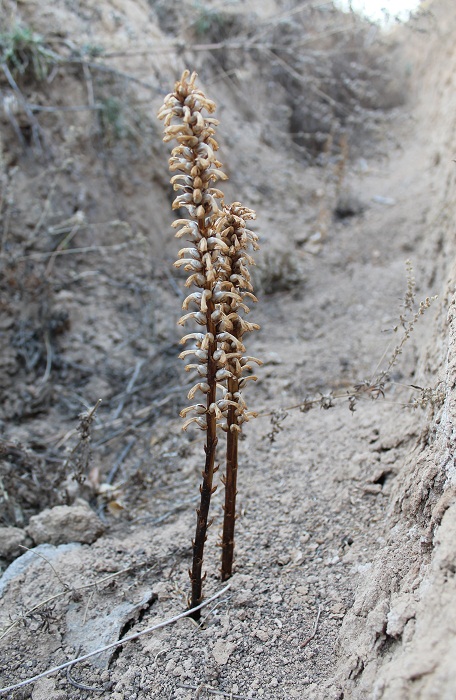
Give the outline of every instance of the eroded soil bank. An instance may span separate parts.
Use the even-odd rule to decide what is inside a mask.
[[[241,448],[235,576],[227,593],[207,608],[201,628],[186,619],[30,685],[10,693],[8,697],[59,700],[99,696],[122,700],[211,698],[411,699],[454,698],[456,638],[456,522],[454,446],[455,388],[455,181],[453,155],[456,10],[450,0],[438,0],[409,27],[400,27],[394,40],[375,38],[375,54],[363,55],[376,31],[352,27],[344,52],[329,39],[345,20],[324,10],[307,8],[304,20],[294,3],[244,3],[219,14],[209,3],[205,13],[180,3],[110,2],[4,4],[5,34],[19,21],[47,39],[27,57],[44,61],[45,81],[26,71],[15,88],[3,72],[1,354],[2,359],[1,514],[3,576],[0,580],[1,686],[12,684],[185,611],[203,442],[199,433],[182,434],[179,416],[189,381],[177,359],[182,278],[171,269],[179,244],[172,238],[167,158],[155,112],[185,66],[198,69],[202,86],[218,105],[221,158],[230,176],[226,197],[257,209],[262,248],[256,279],[260,301],[250,316],[262,326],[248,350],[265,361],[259,381],[246,396],[260,416],[247,426]],[[386,379],[382,374],[402,338],[407,258],[412,261],[416,287],[412,316],[426,297],[439,296],[419,320]],[[206,548],[207,597],[220,590],[218,541],[223,489],[219,488],[213,499],[214,522]],[[330,97],[354,119],[335,113],[332,129],[325,133],[328,101],[315,98],[331,59],[335,85],[345,85]],[[94,405],[102,399],[91,428],[91,456],[77,427],[79,413]],[[382,51],[394,56],[397,72],[381,63]],[[350,68],[362,56],[370,74]],[[40,547],[19,557],[19,545]],[[271,441],[271,410],[279,421]],[[43,46],[66,60],[41,55]],[[312,105],[318,129],[308,114]]]

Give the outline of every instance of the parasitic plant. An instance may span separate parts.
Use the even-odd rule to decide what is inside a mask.
[[[253,415],[248,409],[240,392],[247,380],[257,377],[243,375],[251,370],[251,363],[261,361],[246,355],[243,340],[244,333],[259,328],[242,317],[248,311],[246,300],[254,300],[248,267],[253,261],[246,250],[257,247],[257,236],[246,227],[246,222],[256,217],[255,213],[237,203],[228,206],[223,201],[223,193],[213,185],[218,181],[228,179],[215,155],[219,145],[214,137],[218,121],[209,115],[215,111],[215,104],[195,86],[196,74],[185,70],[173,93],[167,96],[158,114],[165,124],[164,142],[177,141],[170,158],[171,182],[175,191],[179,192],[173,203],[173,209],[187,209],[188,217],[174,222],[173,226],[180,229],[175,236],[188,240],[189,245],[180,250],[175,265],[189,273],[185,286],[197,288],[183,301],[183,309],[188,312],[178,321],[182,326],[190,320],[199,325],[199,330],[185,335],[181,341],[182,345],[192,340],[192,347],[183,351],[179,357],[194,356],[195,362],[187,365],[185,370],[196,371],[199,379],[187,395],[190,400],[202,395],[201,401],[183,409],[180,414],[185,420],[183,430],[193,423],[206,432],[205,463],[200,489],[201,499],[198,511],[191,572],[191,608],[198,606],[202,599],[202,571],[204,547],[207,535],[211,497],[217,487],[213,483],[217,469],[215,460],[219,428],[227,433],[227,460],[225,513],[222,540],[222,579],[227,579],[231,574],[233,558],[238,439],[242,424]],[[195,611],[195,619],[199,618],[199,611]]]
[[[248,323],[240,312],[249,313],[249,308],[245,302],[249,299],[256,301],[248,268],[254,262],[247,251],[250,247],[258,249],[257,236],[247,228],[246,222],[255,218],[255,213],[236,202],[230,206],[223,206],[223,213],[217,221],[216,230],[227,246],[220,268],[218,285],[220,292],[220,308],[222,315],[221,325],[242,347],[237,346],[230,337],[221,344],[221,350],[226,355],[226,368],[229,374],[227,378],[227,397],[230,402],[227,409],[226,422],[221,426],[227,433],[225,488],[224,520],[222,538],[222,562],[221,573],[223,582],[231,576],[233,559],[238,451],[238,439],[242,424],[256,414],[248,412],[241,390],[249,379],[257,380],[254,375],[244,376],[246,372],[251,371],[251,363],[261,364],[260,360],[243,354],[243,338],[245,333],[260,328],[257,324]]]

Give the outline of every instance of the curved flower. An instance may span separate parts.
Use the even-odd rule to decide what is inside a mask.
[[[201,601],[203,552],[208,525],[208,516],[211,496],[215,489],[212,485],[215,471],[215,453],[217,442],[217,428],[222,428],[227,434],[227,463],[225,517],[223,539],[222,578],[227,578],[231,573],[233,542],[237,462],[237,440],[241,425],[254,415],[248,411],[240,391],[248,380],[257,377],[244,375],[251,370],[251,362],[262,363],[247,355],[242,339],[245,334],[260,327],[256,324],[247,322],[243,317],[249,310],[247,301],[255,301],[248,267],[254,263],[247,250],[258,248],[257,236],[247,228],[246,222],[255,218],[255,213],[237,202],[228,207],[224,204],[222,191],[213,185],[227,178],[216,156],[219,147],[215,137],[218,121],[210,116],[215,110],[215,105],[195,84],[197,75],[186,70],[166,99],[157,116],[164,121],[164,142],[176,142],[169,160],[172,188],[177,193],[172,204],[173,210],[185,209],[188,217],[175,220],[176,237],[188,241],[180,250],[174,267],[184,269],[188,274],[185,287],[197,287],[185,299],[182,306],[185,313],[177,323],[184,325],[190,321],[205,328],[205,332],[191,332],[182,337],[181,344],[192,341],[192,346],[180,353],[182,360],[193,355],[194,361],[186,365],[186,371],[196,371],[197,381],[187,395],[192,401],[198,392],[205,397],[205,402],[186,407],[181,412],[184,431],[190,425],[196,425],[206,432],[206,457],[193,553],[191,606],[196,607]]]
[[[243,336],[248,332],[259,329],[258,324],[246,322],[242,314],[249,313],[249,307],[245,302],[250,299],[256,302],[248,268],[254,262],[247,250],[258,248],[258,237],[247,227],[246,222],[255,218],[255,212],[237,203],[223,207],[223,215],[217,220],[216,231],[225,244],[218,268],[218,281],[213,296],[217,301],[221,312],[219,326],[221,331],[216,338],[220,341],[220,346],[226,357],[227,397],[232,402],[229,406],[222,427],[227,434],[227,463],[225,481],[225,495],[224,520],[222,538],[222,580],[228,579],[232,573],[237,485],[238,455],[238,442],[241,425],[256,414],[249,412],[241,392],[248,380],[256,380],[256,375],[244,376],[247,371],[251,371],[251,363],[262,364],[259,359],[245,355]]]

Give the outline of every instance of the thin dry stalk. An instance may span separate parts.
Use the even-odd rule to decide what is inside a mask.
[[[37,151],[41,154],[43,154],[43,146],[41,140],[43,137],[43,132],[30,107],[27,101],[20,90],[6,62],[2,62],[0,66],[9,84],[16,95],[28,118],[32,127],[32,132],[34,145],[37,147]]]
[[[316,618],[312,632],[300,645],[301,649],[307,646],[315,637],[317,633],[318,625],[320,618],[322,610],[321,604],[320,606],[319,604]]]
[[[178,145],[173,149],[169,169],[178,173],[171,178],[174,189],[183,191],[173,202],[173,209],[186,208],[190,218],[176,221],[175,226],[182,225],[177,237],[188,236],[194,246],[180,250],[176,267],[182,266],[190,273],[185,286],[194,285],[201,290],[187,297],[183,305],[186,310],[192,301],[197,305],[198,311],[187,314],[178,321],[182,326],[189,319],[194,319],[198,325],[205,326],[205,333],[192,333],[185,336],[181,342],[195,341],[195,349],[180,353],[183,358],[190,354],[195,354],[199,364],[185,368],[191,369],[196,368],[202,380],[189,391],[188,398],[192,399],[199,392],[206,396],[206,402],[184,410],[181,415],[196,411],[196,415],[184,422],[184,428],[194,421],[206,432],[205,461],[201,490],[201,502],[197,514],[197,525],[193,548],[193,563],[190,575],[192,585],[191,608],[198,606],[202,599],[202,571],[204,547],[207,535],[210,500],[215,489],[213,485],[217,439],[217,396],[218,362],[216,354],[217,346],[217,327],[214,298],[216,275],[214,265],[217,259],[220,242],[212,234],[212,223],[218,211],[216,199],[222,196],[221,192],[212,187],[212,182],[227,178],[219,169],[221,165],[214,156],[219,144],[214,139],[216,120],[202,115],[203,109],[210,114],[215,111],[215,104],[206,98],[202,92],[195,88],[196,75],[185,71],[180,81],[176,83],[174,92],[167,96],[158,116],[165,122],[165,141],[177,140]],[[172,124],[173,117],[178,119],[178,124]],[[195,614],[195,620],[200,616],[199,609]]]
[[[423,316],[438,296],[426,297],[416,308],[415,299],[415,279],[411,260],[406,260],[407,286],[404,298],[404,311],[400,314],[399,322],[392,330],[396,333],[402,328],[402,335],[391,352],[391,343],[387,346],[370,378],[355,384],[349,389],[341,393],[332,392],[318,397],[307,397],[303,402],[278,409],[265,411],[260,413],[260,417],[271,416],[272,429],[268,436],[272,444],[283,429],[282,422],[287,416],[287,411],[298,409],[302,412],[306,413],[314,408],[329,409],[333,407],[336,400],[348,400],[349,409],[354,413],[358,400],[366,399],[376,400],[380,398],[384,400],[388,386],[392,384],[399,384],[391,379],[391,372],[397,363],[404,347],[410,338],[420,317]],[[436,387],[423,387],[412,384],[403,384],[402,386],[420,391],[422,395],[416,400],[403,402],[389,401],[405,407],[413,408],[442,405],[442,391],[439,383]],[[385,369],[380,368],[386,363]]]
[[[126,644],[154,631],[175,623],[181,619],[192,616],[194,609],[190,609],[182,613],[134,634],[99,648],[84,655],[69,661],[15,684],[0,689],[0,695],[6,694],[14,690],[21,688],[34,682],[42,678],[47,677],[67,668],[71,669],[74,665],[94,656]],[[199,608],[201,609],[225,593],[229,588],[231,584],[227,584],[224,588],[207,600],[200,604]]]
[[[66,470],[71,463],[75,469],[73,478],[80,483],[83,483],[88,473],[91,455],[92,427],[96,412],[102,402],[99,398],[95,405],[87,411],[79,415],[79,422],[77,428],[79,435],[79,440],[64,463],[64,470]]]
[[[253,264],[253,260],[247,252],[248,248],[258,249],[257,236],[246,227],[246,222],[255,218],[255,213],[236,202],[229,207],[225,207],[224,215],[218,221],[217,230],[226,244],[227,248],[220,266],[220,286],[224,295],[221,305],[223,316],[222,325],[238,343],[243,345],[243,337],[246,332],[259,329],[259,325],[246,322],[240,312],[248,313],[247,299],[255,300],[248,265]],[[227,370],[230,375],[227,380],[227,394],[225,398],[229,401],[226,424],[222,426],[227,433],[224,516],[222,539],[222,561],[221,574],[223,582],[232,575],[236,510],[238,459],[238,440],[242,424],[255,414],[248,412],[241,390],[248,379],[256,380],[256,376],[243,377],[246,371],[251,371],[251,363],[262,364],[257,358],[246,356],[228,340],[221,346],[227,357]]]
[[[45,599],[22,613],[5,628],[0,629],[0,640],[7,636],[10,632],[22,622],[33,615],[37,611],[53,602],[54,601],[63,597],[67,594],[71,594],[74,595],[92,587],[97,587],[103,583],[123,573],[131,571],[131,567],[128,567],[108,575],[94,582],[73,588],[69,587],[64,583],[64,590]],[[32,554],[38,555],[37,551]]]
[[[238,433],[235,429],[227,433],[226,465],[225,486],[225,493],[224,516],[222,538],[222,555],[221,576],[223,582],[232,576],[232,569],[234,553],[234,539],[236,508],[237,484],[238,462]],[[229,407],[227,420],[229,428],[232,426],[237,426],[235,408],[231,406]],[[233,394],[238,391],[238,382],[235,378],[228,381],[228,391]]]
[[[246,220],[255,218],[255,214],[238,203],[228,206],[217,201],[223,199],[223,193],[211,186],[214,181],[227,179],[215,154],[219,147],[214,137],[217,120],[203,115],[203,110],[212,114],[216,105],[195,87],[196,74],[184,71],[181,80],[176,83],[174,92],[167,96],[158,116],[165,122],[165,141],[177,140],[178,144],[173,150],[170,160],[170,170],[178,173],[171,178],[174,189],[181,192],[173,203],[173,209],[186,208],[190,218],[177,220],[173,226],[182,227],[175,236],[188,238],[192,246],[181,249],[176,265],[190,273],[185,286],[196,286],[199,291],[190,294],[183,302],[184,311],[193,303],[198,310],[185,314],[178,322],[182,325],[191,320],[204,327],[204,332],[187,334],[181,342],[194,341],[194,347],[181,353],[181,359],[193,354],[197,361],[186,366],[186,370],[196,370],[200,381],[187,393],[190,400],[199,392],[206,396],[205,403],[198,403],[182,410],[180,415],[195,414],[184,422],[183,429],[194,423],[206,432],[205,463],[193,550],[191,607],[198,606],[202,598],[202,571],[204,547],[207,535],[211,497],[217,487],[213,486],[218,427],[223,428],[228,434],[227,473],[227,504],[225,508],[228,520],[224,537],[227,561],[232,561],[233,551],[237,463],[237,435],[242,425],[252,414],[248,412],[240,392],[248,377],[242,377],[243,372],[250,369],[249,362],[258,360],[244,356],[243,334],[259,326],[245,322],[238,313],[240,309],[249,312],[244,299],[249,296],[254,300],[247,265],[253,262],[246,252],[248,245],[256,246],[256,236],[245,227]],[[222,567],[224,581],[231,573],[231,564],[225,563]],[[217,399],[217,390],[222,391],[222,399]],[[200,614],[198,609],[193,616],[197,620]]]

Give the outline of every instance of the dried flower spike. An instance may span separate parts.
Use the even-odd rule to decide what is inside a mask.
[[[201,330],[184,335],[180,343],[192,342],[193,348],[182,351],[180,358],[194,357],[195,361],[185,367],[189,371],[197,371],[198,381],[187,394],[190,400],[202,394],[206,400],[183,409],[184,429],[193,423],[206,432],[206,457],[193,551],[191,608],[199,605],[202,598],[202,571],[204,544],[206,539],[211,495],[217,489],[213,485],[218,426],[227,432],[227,463],[225,519],[231,526],[224,525],[223,549],[232,564],[237,462],[237,437],[243,423],[253,415],[247,411],[241,390],[246,381],[255,377],[243,375],[251,369],[251,362],[260,363],[256,358],[247,357],[242,335],[259,327],[244,320],[242,313],[248,313],[247,299],[254,300],[248,267],[253,262],[246,250],[257,247],[257,236],[246,227],[246,221],[255,218],[255,213],[237,203],[227,207],[223,202],[223,193],[212,185],[226,178],[215,155],[219,148],[214,134],[218,121],[202,113],[214,113],[215,105],[195,86],[196,74],[185,70],[173,93],[167,96],[158,114],[165,124],[165,141],[177,140],[170,157],[171,183],[178,194],[173,203],[173,209],[186,208],[189,217],[175,221],[173,226],[179,229],[175,236],[187,239],[188,244],[179,251],[175,266],[189,273],[185,286],[198,288],[183,301],[183,308],[187,313],[178,321],[181,326],[192,320]],[[231,576],[231,565],[222,564],[222,577]]]
[[[241,390],[248,379],[257,380],[256,376],[252,375],[245,377],[245,372],[251,372],[251,363],[260,365],[261,361],[256,358],[243,354],[238,345],[243,343],[244,334],[260,327],[256,324],[248,323],[242,316],[250,311],[245,301],[250,300],[256,301],[248,268],[254,262],[248,252],[248,248],[258,249],[257,236],[247,228],[246,222],[255,218],[255,212],[242,206],[237,202],[225,208],[217,223],[217,231],[226,245],[220,267],[220,275],[216,293],[218,297],[222,314],[220,325],[222,330],[229,333],[231,337],[221,341],[221,349],[227,358],[227,399],[232,402],[229,406],[226,421],[222,427],[227,433],[224,520],[222,538],[222,560],[221,575],[223,581],[228,579],[232,573],[237,485],[238,457],[238,437],[243,423],[255,414],[248,412]]]

